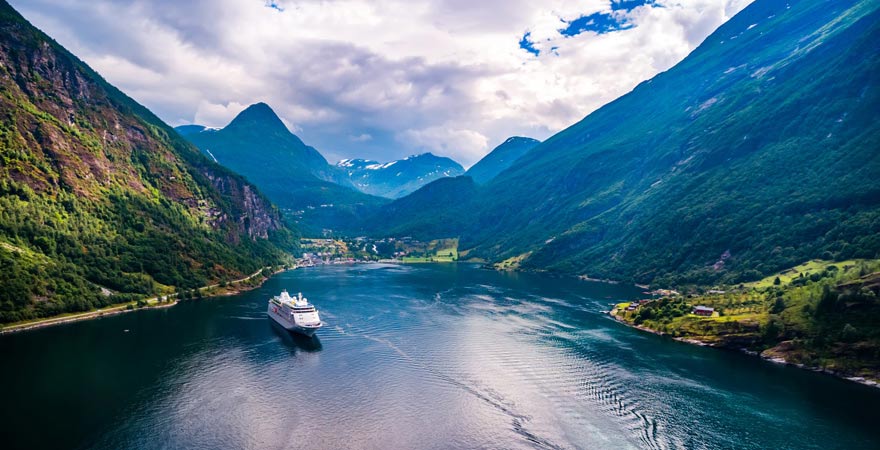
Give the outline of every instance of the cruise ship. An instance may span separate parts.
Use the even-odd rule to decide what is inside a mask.
[[[269,317],[287,330],[303,334],[307,336],[312,336],[322,325],[317,311],[313,305],[309,304],[308,300],[300,293],[295,297],[291,297],[285,289],[281,294],[270,299],[267,312]]]

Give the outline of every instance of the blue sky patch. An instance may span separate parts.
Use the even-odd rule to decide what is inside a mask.
[[[654,0],[611,0],[611,13],[598,12],[580,17],[567,23],[567,26],[559,31],[565,36],[575,36],[586,31],[590,31],[600,34],[634,28],[633,24],[627,21],[626,13],[640,6],[647,5],[653,7],[657,6]]]
[[[612,11],[629,11],[639,6],[646,5],[655,6],[655,0],[611,0],[611,7]]]
[[[280,12],[284,12],[284,9],[277,1],[273,0],[268,0],[266,3],[266,7],[268,7],[276,10]]]
[[[600,34],[632,28],[634,25],[626,21],[625,18],[606,13],[594,13],[594,14],[583,16],[568,23],[567,27],[560,30],[560,33],[566,36],[574,36],[587,31],[591,31]]]
[[[537,48],[535,48],[533,43],[530,39],[531,32],[526,32],[519,43],[519,47],[537,56],[541,53]]]
[[[646,5],[650,7],[662,7],[656,4],[656,0],[610,0],[611,12],[598,12],[580,17],[566,23],[565,27],[558,31],[564,36],[571,37],[588,31],[601,34],[634,28],[634,24],[629,22],[627,13],[638,7]],[[536,56],[540,55],[540,51],[531,39],[531,33],[526,31],[519,43],[519,47]],[[556,46],[549,50],[558,55]]]

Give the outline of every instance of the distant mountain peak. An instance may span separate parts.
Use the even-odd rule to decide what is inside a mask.
[[[532,138],[519,136],[513,136],[508,138],[480,160],[467,171],[467,175],[472,177],[479,184],[485,184],[512,165],[529,150],[541,143],[540,141]]]
[[[208,128],[204,126],[196,124],[189,124],[185,125],[181,125],[173,128],[181,135],[185,136],[198,133],[206,130]]]
[[[283,131],[289,133],[290,131],[280,118],[268,104],[260,102],[251,105],[241,112],[227,125],[226,129],[235,129],[240,128],[257,129],[263,132],[270,131],[279,132]]]
[[[415,154],[407,156],[404,160],[419,159],[449,159],[446,157],[436,155],[431,152],[422,152],[424,153]]]
[[[518,141],[527,142],[540,143],[540,141],[536,139],[528,137],[520,136],[511,136],[505,140],[503,144],[508,144],[513,143]]]
[[[464,173],[464,169],[455,161],[447,157],[437,156],[429,152],[407,156],[402,159],[382,163],[373,160],[359,159],[342,159],[335,166],[344,170],[353,184],[363,192],[388,198],[398,198],[412,192],[438,178],[458,176]]]

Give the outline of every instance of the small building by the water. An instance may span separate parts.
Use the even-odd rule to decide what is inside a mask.
[[[701,306],[696,306],[693,310],[693,314],[700,316],[709,317],[714,313],[714,308],[700,305]]]

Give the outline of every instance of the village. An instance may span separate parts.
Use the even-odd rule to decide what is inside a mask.
[[[365,237],[355,237],[353,238],[303,238],[300,242],[302,257],[296,261],[299,267],[308,267],[326,264],[346,264],[364,262],[382,262],[405,263],[436,262],[453,262],[458,261],[458,239],[441,239],[424,242],[409,237],[372,239]]]
[[[661,299],[657,298],[652,298],[650,299],[646,299],[636,300],[629,303],[625,303],[619,304],[617,309],[622,307],[622,311],[629,313],[634,313],[644,306]],[[702,317],[717,317],[719,314],[714,308],[702,305],[696,305],[691,310],[691,314]]]

